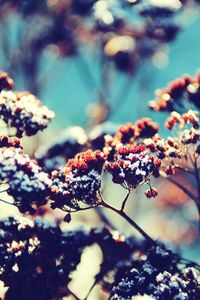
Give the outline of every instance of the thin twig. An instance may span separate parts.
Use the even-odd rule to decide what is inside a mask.
[[[6,200],[0,199],[0,202],[4,202],[3,203],[15,206],[15,204],[13,203],[7,202]]]
[[[129,189],[125,198],[122,203],[121,210],[122,211],[124,211],[126,204],[127,201],[129,197],[131,190]]]
[[[75,298],[73,299],[80,300],[81,300],[78,296],[67,287],[67,291]]]
[[[102,206],[108,208],[113,211],[120,215],[123,218],[139,232],[151,245],[156,246],[156,244],[154,240],[140,227],[137,223],[128,216],[125,212],[118,209],[110,205],[103,200],[102,201]]]
[[[186,263],[191,266],[195,267],[196,269],[200,270],[200,265],[197,263],[186,258],[181,258],[181,260],[180,261],[184,263]]]
[[[96,279],[90,288],[86,296],[83,300],[87,300],[95,286],[96,286],[97,282],[97,281]]]
[[[200,180],[198,166],[197,161],[198,157],[196,157],[195,153],[194,156],[194,164],[193,162],[196,178],[195,176],[197,185],[198,196],[195,202],[197,207],[199,220],[199,233],[200,231]]]
[[[75,213],[81,211],[89,210],[90,209],[95,208],[99,205],[98,204],[96,205],[90,206],[82,208],[78,207],[80,208],[77,208],[77,210],[73,210],[65,208],[62,208],[63,211],[70,213]]]
[[[81,78],[87,87],[88,87],[89,91],[94,90],[97,85],[92,73],[89,67],[87,62],[85,60],[81,53],[80,52],[75,61],[75,65],[78,67],[79,73],[79,74],[81,77]]]
[[[103,212],[101,207],[97,206],[96,209],[96,211],[99,217],[102,222],[103,223],[110,228],[114,230],[116,230],[115,226],[113,225],[105,215],[104,212]]]
[[[175,164],[175,168],[176,168],[182,171],[191,175],[195,176],[195,173],[191,170],[189,170],[189,169]]]

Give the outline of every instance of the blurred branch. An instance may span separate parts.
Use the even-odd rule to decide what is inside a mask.
[[[77,58],[75,60],[75,64],[77,67],[82,80],[85,84],[88,87],[89,91],[94,90],[97,85],[95,80],[89,67],[87,62],[85,60],[82,54],[79,53],[77,56]]]
[[[116,230],[115,226],[114,226],[106,216],[102,210],[102,208],[98,207],[96,207],[96,211],[99,217],[102,222],[103,223],[107,226],[114,230]]]
[[[174,179],[170,177],[168,178],[167,179],[167,180],[179,188],[187,195],[193,200],[196,201],[197,197],[189,190],[183,185]]]

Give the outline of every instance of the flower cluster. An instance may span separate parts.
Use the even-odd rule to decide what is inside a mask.
[[[14,87],[14,83],[11,77],[5,72],[0,71],[0,93],[3,90],[10,90]]]
[[[181,11],[181,7],[187,3],[181,3],[178,7],[165,3],[164,8],[156,4],[142,3],[142,9],[134,10],[140,20],[140,27],[132,16],[132,10],[129,5],[137,4],[144,1],[114,0],[87,0],[59,1],[50,2],[46,0],[42,1],[10,1],[2,1],[2,11],[5,15],[10,10],[14,10],[20,15],[29,16],[24,20],[30,20],[27,23],[28,28],[36,27],[36,30],[27,36],[25,45],[29,49],[33,50],[38,53],[49,45],[54,44],[59,54],[63,56],[74,55],[78,53],[79,44],[91,41],[92,46],[96,40],[101,42],[103,49],[105,59],[109,62],[111,60],[118,70],[130,73],[134,72],[139,64],[140,64],[146,59],[151,59],[163,44],[173,41],[177,35],[180,25],[174,19],[176,13]],[[27,56],[28,61],[33,58],[31,55]],[[90,21],[88,24],[88,17]]]
[[[185,113],[180,114],[174,111],[170,115],[166,120],[165,125],[168,130],[174,130],[174,136],[166,139],[163,138],[157,134],[151,138],[144,139],[143,143],[151,152],[155,152],[157,157],[162,161],[160,172],[161,175],[173,175],[175,172],[175,168],[180,168],[184,169],[184,165],[187,166],[190,155],[196,153],[198,154],[198,149],[200,140],[199,123],[198,113],[194,111],[190,110]],[[194,153],[190,152],[194,150]],[[194,146],[191,148],[192,144]]]
[[[106,58],[114,63],[117,69],[124,72],[133,73],[135,72],[139,64],[143,62],[143,59],[151,59],[152,57],[158,50],[163,43],[167,43],[174,40],[180,28],[180,26],[174,22],[173,18],[178,9],[169,8],[166,2],[165,9],[156,5],[149,5],[147,4],[138,10],[138,15],[141,20],[141,25],[140,27],[132,22],[127,22],[129,19],[128,9],[124,9],[125,5],[121,5],[120,1],[116,1],[116,5],[112,6],[112,1],[106,1],[103,6],[101,1],[97,1],[94,7],[94,16],[96,20],[96,30],[104,33],[111,32],[114,34],[109,36],[110,35],[104,37],[105,44],[104,51]],[[127,4],[136,4],[141,1],[127,1]],[[122,15],[127,16],[122,19]]]
[[[20,148],[18,143],[16,143],[7,148],[8,142],[5,146],[6,140],[4,137],[4,144],[1,138],[0,159],[0,180],[3,184],[8,183],[9,187],[7,191],[8,194],[13,197],[14,203],[19,209],[22,212],[34,212],[36,208],[46,203],[48,199],[50,188],[52,182],[46,173],[45,174],[35,161],[30,159],[28,155],[24,154],[23,150]],[[9,145],[12,141],[9,140]]]
[[[104,137],[104,146],[105,146],[104,150],[107,154],[111,152],[112,153],[117,146],[121,144],[121,145],[132,144],[140,143],[144,138],[150,138],[152,137],[158,132],[159,128],[157,124],[149,118],[143,118],[133,123],[125,123],[127,124],[121,126],[117,129],[116,134],[111,135],[107,133]]]
[[[63,131],[61,135],[48,147],[41,147],[37,150],[36,157],[39,165],[45,169],[43,170],[50,172],[54,170],[58,170],[60,167],[64,167],[68,159],[72,158],[78,153],[83,151],[86,146],[87,141],[87,137],[86,133],[84,129],[78,126],[73,126],[75,127],[70,127]]]
[[[16,136],[21,138],[23,134],[30,136],[35,134],[39,131],[45,129],[54,116],[54,113],[41,103],[34,95],[27,93],[18,93],[10,91],[2,91],[0,94],[0,111],[1,117],[10,127],[14,127],[16,130]]]
[[[104,137],[104,153],[108,156],[108,160],[113,160],[116,149],[120,146],[132,144],[130,145],[134,145],[141,144],[144,138],[150,138],[154,136],[158,131],[159,128],[158,125],[149,118],[143,118],[133,123],[126,123],[126,124],[119,127],[115,135],[106,134]]]
[[[188,108],[188,103],[192,107],[200,108],[199,98],[200,94],[200,75],[198,72],[197,75],[193,77],[186,75],[173,81],[165,88],[156,91],[156,99],[149,103],[150,108],[156,111],[172,111],[185,112]]]
[[[88,151],[77,154],[74,159],[70,159],[62,170],[53,172],[52,176],[53,184],[52,189],[54,202],[52,207],[58,207],[62,208],[67,207],[70,209],[80,209],[80,203],[85,203],[83,204],[94,206],[98,203],[99,199],[98,194],[100,190],[101,186],[101,174],[105,158],[103,153],[99,150],[95,151],[88,150]]]
[[[141,184],[148,181],[149,177],[154,171],[160,163],[160,161],[153,157],[148,155],[145,150],[145,147],[142,145],[137,146],[133,145],[128,145],[124,146],[119,146],[116,150],[114,157],[114,162],[105,162],[105,169],[112,174],[113,182],[120,184],[124,187],[128,189],[134,189]]]
[[[149,138],[153,136],[158,132],[159,128],[159,126],[153,121],[149,118],[143,118],[133,123],[135,124],[129,123],[128,123],[120,127],[116,136],[118,137],[119,141],[120,142],[124,144],[131,143],[132,143],[140,139]]]
[[[172,300],[189,300],[198,299],[200,296],[200,282],[199,271],[196,269],[186,265],[180,266],[180,258],[171,251],[166,249],[162,244],[158,244],[157,247],[149,250],[146,255],[142,255],[139,257],[134,257],[131,266],[118,277],[118,283],[113,287],[109,300],[120,300],[137,299],[137,296],[146,299],[156,299],[163,300],[167,299]],[[147,298],[143,297],[147,295]]]
[[[6,299],[10,300],[17,299],[23,300],[27,299],[34,300],[47,300],[60,299],[64,296],[68,295],[67,284],[71,280],[70,275],[76,268],[79,263],[83,249],[91,243],[87,233],[83,231],[62,232],[59,226],[37,218],[34,221],[27,218],[21,217],[19,218],[11,218],[0,222],[0,249],[1,253],[0,264],[0,279],[8,289],[6,293]]]

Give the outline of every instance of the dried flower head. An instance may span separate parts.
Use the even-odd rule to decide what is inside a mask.
[[[197,75],[193,77],[186,75],[173,81],[165,88],[156,91],[156,99],[149,103],[150,108],[156,111],[170,111],[185,112],[188,108],[188,103],[192,108],[194,107],[200,109],[199,99],[200,91],[200,87],[199,72]]]
[[[16,130],[16,136],[21,138],[23,134],[30,136],[36,134],[40,130],[42,130],[46,128],[51,120],[54,116],[54,113],[41,103],[34,95],[27,93],[16,93],[9,91],[2,91],[0,94],[0,111],[1,117],[10,127],[14,127]]]
[[[121,184],[124,187],[130,189],[134,189],[141,184],[146,182],[149,178],[149,177],[153,172],[155,168],[155,164],[156,162],[153,156],[149,156],[146,151],[145,147],[142,145],[137,146],[133,145],[128,145],[124,146],[119,146],[116,150],[114,157],[114,162],[105,162],[105,170],[112,174],[113,182]]]
[[[158,193],[157,189],[150,187],[145,193],[146,197],[149,198],[155,198],[158,194]]]
[[[50,190],[51,183],[52,183],[50,179],[46,173],[42,172],[42,170],[34,160],[31,160],[29,156],[25,154],[21,148],[7,147],[2,147],[0,150],[0,180],[2,183],[8,183],[9,187],[7,191],[8,194],[13,197],[14,203],[19,209],[22,213],[28,211],[33,213],[37,207],[43,205],[47,202]]]
[[[139,120],[134,123],[126,123],[126,124],[119,127],[116,134],[114,136],[108,135],[104,136],[105,142],[105,146],[103,150],[106,155],[108,156],[108,160],[113,160],[114,156],[115,153],[120,146],[132,144],[133,145],[137,145],[142,143],[144,138],[148,138],[153,137],[157,133],[159,128],[158,125],[149,118],[144,118]]]
[[[156,155],[162,162],[160,169],[160,174],[170,176],[175,174],[176,168],[183,169],[183,171],[185,166],[186,168],[189,160],[190,162],[190,157],[193,152],[193,145],[195,145],[197,150],[200,140],[199,122],[198,113],[194,111],[190,110],[185,113],[181,114],[173,111],[167,119],[165,123],[166,128],[173,131],[174,135],[173,137],[169,137],[166,139],[161,138],[157,133],[153,138],[144,139],[144,144],[150,151],[155,153]]]
[[[150,138],[152,137],[158,132],[159,128],[158,124],[157,124],[149,118],[143,118],[139,120],[135,123],[136,131],[136,139],[142,138],[140,139],[146,138]]]
[[[62,170],[53,172],[52,176],[53,180],[52,192],[54,193],[54,207],[59,207],[65,210],[70,209],[79,209],[81,203],[86,205],[95,206],[99,201],[98,193],[99,193],[101,186],[101,174],[105,158],[104,154],[100,150],[94,151],[88,150],[88,151],[77,154],[74,159],[69,160],[65,167]]]

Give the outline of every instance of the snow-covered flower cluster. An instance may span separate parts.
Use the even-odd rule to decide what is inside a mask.
[[[2,119],[6,122],[8,126],[16,128],[16,136],[21,138],[23,134],[30,136],[35,134],[39,131],[45,129],[54,116],[54,112],[50,110],[45,106],[33,95],[27,92],[20,93],[9,91],[2,91],[0,94],[0,114]]]
[[[114,161],[108,162],[105,163],[105,169],[112,174],[113,183],[117,183],[128,189],[134,189],[141,184],[147,181],[149,177],[159,165],[160,161],[152,156],[148,155],[144,146],[142,145],[137,146],[133,145],[127,145],[123,146],[118,147],[114,156]]]
[[[52,191],[54,194],[53,198],[54,200],[53,207],[59,207],[64,209],[66,207],[72,209],[76,209],[80,208],[80,204],[83,203],[89,205],[96,205],[98,202],[98,193],[101,187],[101,174],[105,158],[103,153],[99,150],[95,151],[88,150],[88,151],[77,154],[74,159],[70,159],[66,165],[61,171],[57,171],[53,172],[52,177],[53,182]]]
[[[8,183],[8,188],[7,193],[13,197],[14,203],[19,209],[22,212],[34,212],[37,207],[43,205],[47,202],[49,194],[50,188],[52,182],[48,175],[42,171],[42,170],[34,160],[31,160],[29,156],[25,154],[21,148],[9,147],[2,147],[0,150],[0,181],[3,183]]]

